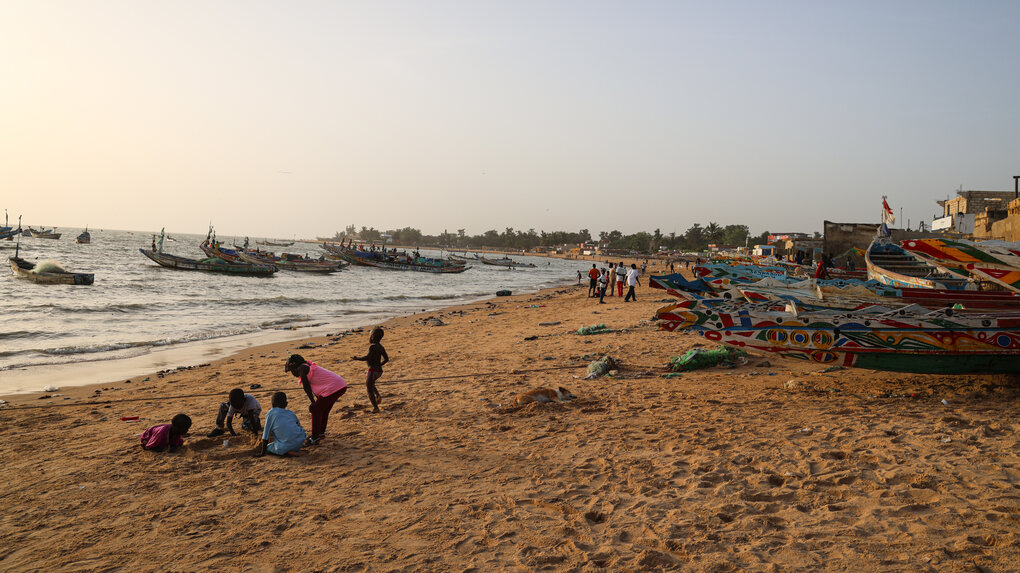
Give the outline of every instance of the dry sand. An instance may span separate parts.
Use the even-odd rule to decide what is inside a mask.
[[[9,397],[14,407],[1,410],[0,569],[8,571],[226,570],[285,571],[701,570],[1004,571],[1020,569],[1020,466],[1016,414],[1020,391],[1015,377],[902,375],[861,370],[826,371],[820,366],[758,355],[734,369],[712,368],[663,379],[670,356],[708,342],[695,335],[657,331],[651,316],[665,298],[662,291],[639,287],[637,304],[610,297],[603,306],[586,297],[586,288],[573,286],[391,320],[383,341],[392,359],[380,384],[384,413],[371,414],[363,382],[365,364],[348,359],[367,350],[367,331],[306,341],[315,347],[297,350],[296,342],[259,348],[203,366],[94,387],[77,388],[42,401],[37,394]],[[268,411],[270,391],[285,387],[304,428],[311,426],[305,397],[282,365],[293,350],[345,376],[352,386],[333,411],[325,441],[298,458],[253,458],[250,437],[206,439],[218,405],[232,387],[251,388]],[[139,432],[184,411],[196,421],[184,451],[172,454],[147,453],[139,448]],[[514,396],[531,388],[565,386],[580,397],[571,403],[511,407]],[[606,353],[623,362],[616,376],[583,381],[586,364]],[[601,322],[616,332],[579,337],[577,327]],[[114,402],[66,406],[86,400]]]

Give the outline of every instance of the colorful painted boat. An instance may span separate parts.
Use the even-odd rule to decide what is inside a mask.
[[[151,249],[139,248],[141,253],[161,266],[181,270],[188,270],[252,276],[270,276],[277,271],[276,266],[245,263],[232,263],[219,258],[211,258],[203,260],[191,259],[157,251]]]
[[[906,240],[901,243],[902,248],[933,264],[939,265],[990,281],[1014,292],[1020,292],[1020,247],[1014,243],[1005,243],[999,242],[987,244],[961,240],[933,239]]]
[[[865,254],[865,258],[869,278],[893,287],[918,288],[929,288],[953,290],[968,289],[974,290],[978,288],[975,281],[945,272],[908,252],[885,237],[878,237],[871,244]]]
[[[32,263],[21,258],[16,255],[8,258],[13,273],[17,276],[41,284],[93,285],[94,281],[94,273],[85,273],[69,272],[57,268],[50,270],[42,263]]]
[[[656,315],[663,330],[692,330],[712,341],[825,365],[863,368],[903,372],[948,374],[1015,373],[1020,371],[1020,313],[988,315],[963,315],[950,310],[930,311],[914,306],[893,310],[882,307],[846,312],[825,311],[805,313],[791,313],[778,310],[774,305],[753,305],[743,302],[731,302],[727,305],[705,308],[683,303],[660,308]]]
[[[207,257],[214,258],[218,258],[231,263],[250,263],[242,259],[240,255],[245,250],[241,249],[232,249],[224,247],[218,242],[203,241],[199,247]]]

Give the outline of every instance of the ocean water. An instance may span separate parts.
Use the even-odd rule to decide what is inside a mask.
[[[464,273],[445,275],[354,267],[328,275],[282,271],[269,278],[233,276],[162,268],[142,255],[137,249],[150,246],[152,233],[108,230],[92,231],[92,244],[80,245],[73,241],[81,229],[63,228],[60,240],[21,238],[20,256],[29,261],[53,260],[69,271],[95,273],[94,286],[39,285],[17,277],[7,268],[0,279],[0,392],[4,391],[5,372],[44,372],[53,367],[127,359],[173,347],[245,337],[250,341],[304,338],[323,331],[369,325],[388,318],[491,297],[498,290],[506,289],[518,293],[574,282],[581,263],[554,258],[521,256],[514,259],[537,264],[536,268],[510,270],[476,263]],[[198,247],[205,235],[171,235],[176,241],[165,241],[164,251],[192,258],[204,258]],[[322,251],[315,243],[295,243],[292,247],[274,249],[318,256]],[[14,242],[0,241],[0,257],[14,255]],[[438,251],[422,250],[424,255],[438,255]],[[219,237],[229,245],[231,237]]]

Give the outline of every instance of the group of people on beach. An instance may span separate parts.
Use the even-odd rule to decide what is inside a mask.
[[[213,439],[229,431],[232,436],[237,434],[233,425],[234,418],[241,418],[241,428],[261,438],[261,445],[255,456],[261,456],[267,453],[283,456],[297,454],[302,447],[316,445],[324,438],[329,415],[335,403],[346,393],[347,384],[341,376],[310,361],[298,354],[291,354],[285,365],[285,371],[298,379],[310,402],[309,409],[311,416],[311,436],[307,435],[294,412],[287,409],[288,398],[285,392],[275,392],[272,397],[272,408],[266,413],[264,427],[261,421],[262,408],[255,396],[239,388],[231,389],[228,399],[219,406],[214,429],[206,436]],[[183,412],[173,417],[170,423],[150,427],[141,434],[142,449],[156,451],[173,451],[184,445],[183,438],[190,430],[193,420]],[[389,357],[381,343],[384,332],[380,326],[371,331],[369,341],[370,345],[366,356],[351,356],[352,360],[366,361],[368,367],[366,385],[373,412],[380,412],[381,395],[375,386]]]
[[[599,298],[599,304],[605,304],[604,299],[607,293],[612,298],[615,284],[617,296],[624,296],[623,289],[626,282],[628,289],[624,302],[636,301],[635,287],[640,285],[639,274],[636,264],[631,264],[630,269],[626,269],[622,261],[617,264],[610,262],[608,268],[603,267],[600,271],[595,263],[588,272],[590,282],[588,294],[589,298]],[[580,278],[580,271],[577,272]]]

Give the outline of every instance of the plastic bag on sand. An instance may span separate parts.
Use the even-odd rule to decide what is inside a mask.
[[[748,356],[745,351],[727,346],[720,346],[715,349],[707,349],[699,348],[690,350],[682,356],[675,356],[670,359],[669,368],[673,371],[688,371],[702,369],[720,365],[735,367],[735,359]]]
[[[618,361],[607,355],[589,364],[588,371],[588,375],[584,377],[585,380],[597,378],[606,374],[610,371],[618,368]]]
[[[597,324],[599,325],[587,326],[582,325],[577,331],[577,335],[588,335],[612,332],[605,324]]]

